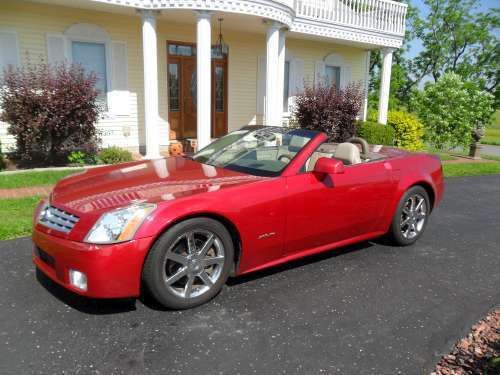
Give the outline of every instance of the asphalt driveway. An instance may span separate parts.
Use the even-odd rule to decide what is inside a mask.
[[[163,311],[147,301],[89,301],[66,293],[41,277],[37,278],[30,258],[31,244],[29,239],[0,242],[0,374],[54,373],[101,374],[181,373],[190,374],[338,374],[428,374],[442,353],[447,352],[455,340],[467,331],[472,323],[493,307],[500,305],[500,176],[448,179],[445,201],[432,217],[426,233],[417,245],[405,248],[395,248],[376,243],[367,243],[335,251],[245,278],[233,280],[213,302],[193,310],[180,312]]]

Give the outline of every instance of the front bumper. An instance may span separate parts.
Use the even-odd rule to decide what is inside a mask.
[[[109,245],[96,245],[73,241],[53,236],[34,229],[32,238],[34,243],[33,261],[37,268],[52,280],[65,288],[81,295],[96,298],[117,298],[136,297],[140,295],[141,274],[144,260],[154,240],[152,237],[138,239],[122,243]],[[83,291],[70,284],[69,275],[69,269],[76,270],[85,273],[87,277],[87,290]]]

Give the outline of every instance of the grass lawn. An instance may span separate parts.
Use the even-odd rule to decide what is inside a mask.
[[[445,177],[474,176],[494,174],[500,174],[500,162],[488,162],[486,163],[467,163],[445,164],[443,165],[444,173]]]
[[[492,124],[486,129],[486,133],[484,137],[481,139],[481,143],[485,144],[500,145],[500,110],[497,110],[494,114],[492,120]]]
[[[10,174],[6,174],[0,173],[0,188],[16,188],[49,185],[55,184],[60,179],[69,175],[82,171],[82,169],[72,169],[70,170],[62,170],[40,171],[22,172]]]
[[[13,199],[0,199],[0,240],[4,240],[24,236],[31,234],[33,215],[34,209],[41,198],[37,196],[30,197]]]

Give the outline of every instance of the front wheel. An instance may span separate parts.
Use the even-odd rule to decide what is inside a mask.
[[[414,186],[407,191],[401,199],[392,222],[389,234],[392,239],[397,245],[404,246],[415,243],[422,234],[426,226],[430,212],[430,202],[428,194],[424,188],[420,186]]]
[[[143,269],[143,280],[150,293],[159,303],[168,308],[175,309],[186,309],[205,303],[219,293],[227,279],[233,263],[233,244],[230,234],[220,222],[207,218],[193,218],[177,224],[165,232],[156,242],[150,250]]]

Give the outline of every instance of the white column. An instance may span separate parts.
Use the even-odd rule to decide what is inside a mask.
[[[277,91],[276,104],[277,114],[277,118],[279,122],[277,125],[282,125],[283,104],[284,80],[286,53],[285,43],[286,39],[286,31],[284,28],[279,31],[279,40],[278,63],[278,80]]]
[[[211,142],[211,16],[209,12],[203,11],[198,11],[197,14],[197,100],[197,150],[203,148]]]
[[[157,61],[157,46],[156,23],[156,13],[152,10],[141,10],[140,12],[142,19],[143,55],[144,87],[145,134],[146,136],[146,152],[145,159],[153,159],[161,157],[159,151],[159,139],[158,122],[159,118],[158,107],[158,84]]]
[[[281,24],[277,22],[269,22],[266,37],[266,89],[265,112],[265,124],[276,126],[280,125],[281,107],[277,108],[278,86],[278,78],[280,70],[279,67],[279,54],[280,32]]]
[[[364,86],[364,96],[362,112],[362,121],[367,121],[368,107],[369,85],[370,83],[370,72],[369,74],[370,66],[370,62],[371,52],[372,51],[369,50],[365,51],[365,65]]]
[[[379,101],[378,122],[382,124],[386,124],[387,122],[388,105],[389,101],[390,87],[391,72],[392,64],[392,56],[394,49],[390,48],[383,48],[381,50],[383,62],[382,61],[381,79],[380,86]]]

